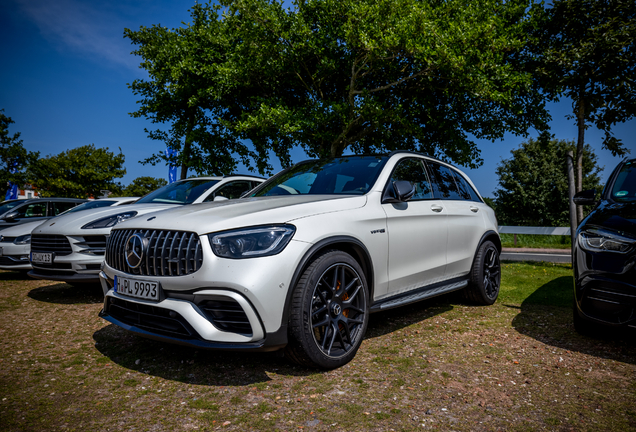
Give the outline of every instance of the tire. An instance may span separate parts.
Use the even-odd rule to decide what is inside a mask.
[[[470,273],[470,279],[468,287],[464,291],[464,298],[472,303],[480,305],[491,305],[495,303],[499,294],[501,278],[501,269],[498,248],[490,241],[485,241],[479,248]]]
[[[367,328],[369,312],[368,288],[364,274],[359,264],[349,254],[336,250],[331,250],[322,254],[312,262],[302,275],[297,284],[292,295],[291,311],[288,329],[288,343],[284,354],[293,361],[305,366],[332,369],[345,365],[352,360],[360,346]]]

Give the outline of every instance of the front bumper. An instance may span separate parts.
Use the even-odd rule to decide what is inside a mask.
[[[584,250],[577,245],[575,249],[573,264],[574,272],[574,294],[576,311],[580,317],[588,321],[607,326],[626,327],[636,328],[636,279],[635,256],[604,253],[591,253]]]
[[[202,242],[204,260],[201,268],[196,272],[183,276],[138,276],[125,274],[105,264],[100,279],[105,296],[101,317],[116,325],[145,337],[188,346],[228,350],[250,350],[267,351],[279,349],[287,344],[287,326],[284,318],[290,285],[295,269],[309,244],[292,240],[283,252],[275,256],[238,260],[221,259],[213,254],[207,241]],[[123,295],[114,290],[114,276],[159,282],[162,293],[159,301],[151,301]]]
[[[29,274],[32,278],[67,282],[90,283],[99,283],[99,274],[104,257],[104,251],[107,235],[93,236],[94,237],[103,237],[103,246],[93,247],[88,246],[86,242],[86,237],[80,236],[65,236],[60,238],[65,238],[68,243],[68,251],[62,253],[51,250],[39,249],[38,252],[53,253],[53,260],[51,264],[43,264],[31,262],[32,270]]]
[[[22,245],[18,245],[11,243],[4,243],[4,242],[0,244],[0,269],[11,270],[27,270],[31,269],[31,265],[29,261],[30,244]]]

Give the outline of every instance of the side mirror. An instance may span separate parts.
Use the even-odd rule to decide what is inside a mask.
[[[389,187],[385,191],[382,203],[396,203],[405,202],[411,199],[415,193],[416,190],[414,185],[408,181],[403,180],[399,181],[394,181],[392,184],[392,191]]]
[[[587,190],[576,193],[573,198],[573,202],[577,205],[597,205],[596,197],[596,193],[595,188],[591,190]]]
[[[229,199],[225,197],[220,195],[218,195],[212,200],[215,202],[224,201]]]
[[[3,219],[10,221],[11,221],[17,218],[19,214],[17,211],[12,211],[4,215]]]

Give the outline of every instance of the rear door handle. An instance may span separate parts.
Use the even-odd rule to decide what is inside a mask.
[[[470,206],[470,210],[475,213],[477,213],[479,210],[479,208],[474,206]]]
[[[431,210],[438,213],[442,211],[443,209],[443,207],[438,205],[431,205]]]

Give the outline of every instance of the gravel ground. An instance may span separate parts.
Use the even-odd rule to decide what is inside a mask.
[[[0,272],[0,424],[3,431],[84,430],[99,431],[247,430],[384,431],[438,430],[443,431],[636,431],[636,344],[631,334],[604,341],[577,336],[571,325],[571,308],[501,301],[490,307],[466,306],[447,296],[371,316],[368,334],[353,362],[329,373],[297,367],[275,354],[218,353],[178,347],[136,337],[98,318],[102,297],[99,289],[74,288],[60,283],[31,280],[14,272]],[[566,285],[545,284],[538,290],[571,289]]]

